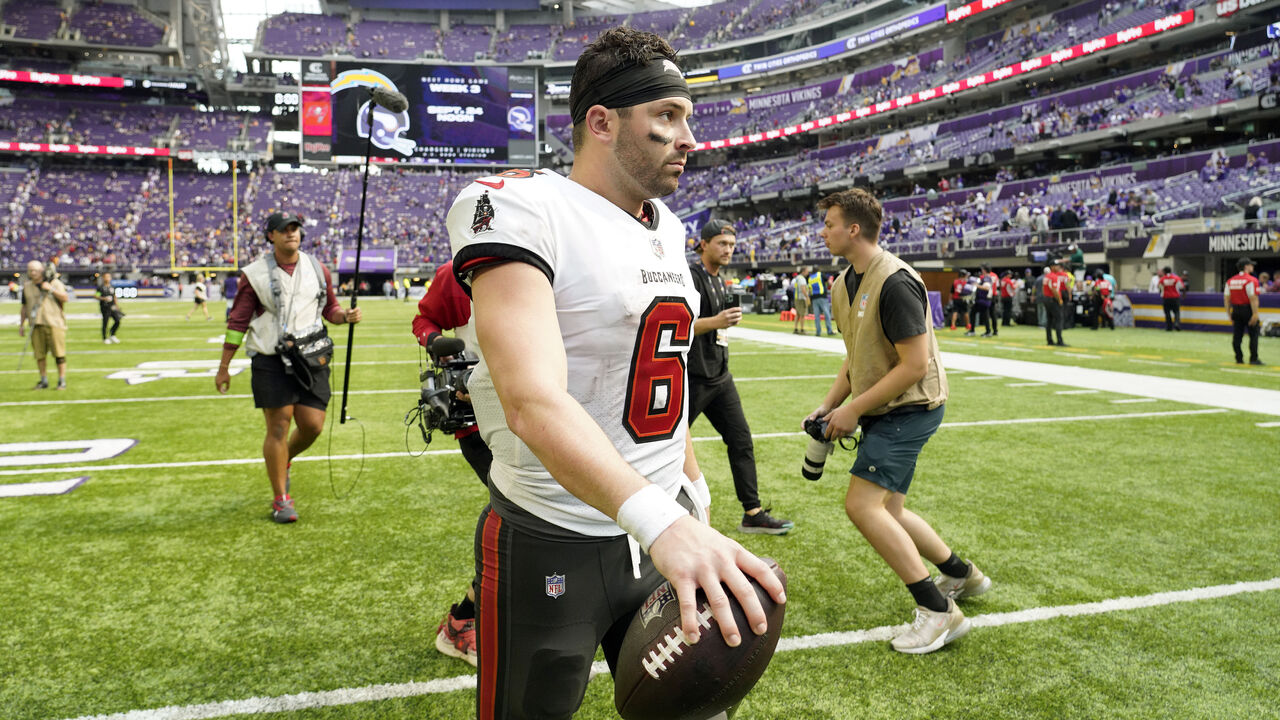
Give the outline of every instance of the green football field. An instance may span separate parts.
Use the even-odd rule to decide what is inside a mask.
[[[740,720],[876,718],[1272,718],[1280,695],[1280,531],[1280,417],[1154,397],[1079,390],[1069,382],[1073,366],[1211,383],[1280,391],[1280,370],[1234,366],[1227,335],[1150,330],[1068,331],[1068,349],[1045,348],[1041,329],[1014,327],[987,341],[939,331],[946,352],[1047,363],[1062,368],[1063,383],[1034,383],[956,371],[944,426],[924,449],[908,503],[995,581],[991,592],[961,605],[975,624],[968,636],[930,656],[903,656],[888,649],[889,629],[911,619],[911,597],[844,516],[842,499],[853,454],[837,450],[820,482],[806,482],[798,473],[806,442],[798,423],[820,400],[841,362],[838,355],[737,338],[731,363],[754,432],[764,503],[797,525],[787,537],[743,535],[723,445],[704,419],[694,424],[697,454],[713,490],[712,524],[758,554],[774,556],[789,575],[788,610],[780,651],[737,715]],[[0,714],[3,720],[259,718],[280,719],[465,718],[473,714],[473,668],[433,649],[437,623],[470,581],[474,524],[487,496],[449,437],[437,435],[429,448],[402,420],[418,397],[418,350],[409,332],[413,304],[373,300],[357,330],[349,412],[360,422],[332,426],[291,472],[300,523],[283,527],[268,521],[270,493],[261,461],[262,415],[253,408],[247,370],[232,378],[230,396],[218,396],[211,377],[220,349],[222,304],[214,302],[215,321],[183,320],[187,303],[128,303],[118,345],[102,345],[92,302],[71,304],[69,390],[32,392],[36,374],[12,325],[0,326],[0,487],[89,478],[66,494],[0,497]],[[579,718],[615,718],[608,674],[593,679]],[[752,315],[743,325],[792,337],[789,323]],[[1280,342],[1264,338],[1261,357],[1280,364]],[[336,373],[332,418],[340,404],[341,374]],[[348,329],[333,330],[343,359]]]

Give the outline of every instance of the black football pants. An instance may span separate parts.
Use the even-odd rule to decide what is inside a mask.
[[[758,491],[758,480],[751,432],[744,414],[740,398],[730,374],[725,380],[712,384],[701,383],[690,377],[689,421],[691,425],[700,415],[705,414],[715,430],[720,434],[727,447],[729,463],[737,497],[746,512],[761,506]]]

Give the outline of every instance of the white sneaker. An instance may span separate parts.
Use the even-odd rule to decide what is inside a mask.
[[[917,605],[915,617],[910,627],[891,641],[892,648],[896,651],[909,654],[924,654],[933,652],[966,634],[970,628],[970,622],[963,614],[952,599],[948,599],[948,612],[936,612]]]
[[[111,340],[109,339],[104,339],[103,342],[103,344],[111,344]]]
[[[969,575],[964,578],[957,578],[942,574],[933,582],[943,596],[957,600],[980,595],[988,591],[992,584],[991,579],[983,574],[973,563],[969,563],[970,569]]]
[[[120,340],[114,335],[109,338],[112,343],[116,344],[120,343]]]

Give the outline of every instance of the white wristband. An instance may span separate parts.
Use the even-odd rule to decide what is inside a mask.
[[[692,483],[692,487],[697,491],[698,495],[694,498],[697,502],[701,503],[704,508],[709,508],[711,504],[711,497],[708,484],[705,479],[705,474],[700,474],[698,478]]]
[[[636,540],[644,552],[648,553],[651,545],[661,533],[682,517],[689,516],[688,511],[672,498],[658,485],[650,484],[629,497],[620,507],[617,514],[617,524]]]

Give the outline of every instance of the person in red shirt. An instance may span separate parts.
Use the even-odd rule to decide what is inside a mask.
[[[1017,288],[1017,284],[1013,277],[1012,271],[1006,269],[1002,274],[999,282],[1001,307],[1002,325],[1007,327],[1010,326],[1013,314],[1013,300],[1016,294]]]
[[[479,347],[471,321],[472,307],[470,299],[454,276],[452,260],[439,266],[426,294],[418,301],[418,314],[412,319],[412,332],[420,345],[430,350],[431,344],[447,330],[454,330],[455,336],[466,342],[468,351],[478,355]],[[464,598],[450,609],[437,629],[436,648],[443,654],[464,660],[473,666],[477,666],[477,648],[475,618],[475,583],[474,576]],[[472,425],[454,434],[464,457],[482,482],[487,486],[489,471],[493,458],[476,425]],[[470,401],[468,396],[459,394],[459,399]]]
[[[1237,263],[1238,273],[1227,281],[1224,293],[1224,302],[1229,317],[1233,325],[1233,336],[1232,343],[1236,364],[1243,364],[1242,343],[1243,336],[1247,332],[1249,336],[1250,365],[1265,365],[1258,357],[1258,344],[1260,332],[1259,299],[1259,280],[1252,275],[1254,264],[1250,258],[1241,258]]]
[[[1112,296],[1115,289],[1100,269],[1093,287],[1093,301],[1095,312],[1096,322],[1091,325],[1091,330],[1096,330],[1105,323],[1111,330],[1115,329],[1112,311]]]
[[[986,331],[993,337],[998,336],[998,332],[997,313],[1002,309],[1000,305],[997,301],[999,291],[1000,281],[998,276],[994,272],[989,265],[982,265],[983,276],[981,281],[989,284],[991,291],[991,306],[986,319]]]
[[[1180,331],[1180,299],[1185,290],[1185,283],[1178,275],[1174,274],[1171,267],[1165,266],[1158,281],[1163,303],[1163,308],[1166,324],[1166,331]]]
[[[957,316],[962,316],[964,325],[968,330],[969,324],[968,303],[966,295],[966,289],[969,274],[967,270],[961,269],[957,278],[953,280],[950,302],[950,329],[955,331]]]
[[[1055,260],[1052,264],[1051,272],[1045,276],[1043,285],[1044,291],[1044,304],[1046,311],[1047,319],[1045,327],[1047,345],[1066,346],[1062,336],[1064,305],[1070,298],[1066,275],[1063,269],[1063,264],[1061,260]],[[1053,338],[1056,332],[1056,344]]]

